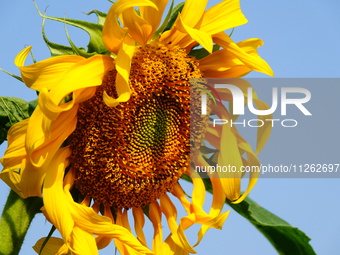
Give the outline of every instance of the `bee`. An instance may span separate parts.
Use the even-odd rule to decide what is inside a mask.
[[[195,71],[195,67],[194,66],[191,62],[187,61],[186,62],[189,66],[191,70],[191,72],[194,72]]]

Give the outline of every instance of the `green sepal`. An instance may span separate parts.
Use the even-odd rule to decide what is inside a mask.
[[[103,25],[100,24],[83,21],[73,19],[54,17],[50,17],[41,13],[39,9],[36,4],[36,6],[37,10],[40,16],[46,19],[52,20],[60,22],[77,27],[83,30],[89,34],[90,38],[89,42],[87,46],[88,48],[87,52],[89,53],[108,54],[108,52],[102,40],[102,33]]]
[[[75,53],[75,54],[83,57],[88,58],[96,54],[95,52],[91,53],[87,53],[86,49],[81,47],[80,48],[76,47],[74,43],[73,42],[70,37],[67,29],[66,24],[64,24],[65,26],[65,30],[66,36],[72,48],[72,49]]]
[[[164,32],[168,24],[171,17],[171,15],[173,11],[174,1],[172,0],[171,7],[170,5],[169,11],[162,24],[157,30],[154,35],[154,39],[159,37],[160,34]]]
[[[164,30],[163,31],[163,32],[171,29],[173,26],[179,14],[182,10],[184,6],[185,2],[182,2],[178,4],[173,8],[170,18]]]
[[[62,45],[50,42],[46,36],[44,27],[46,19],[44,17],[42,24],[42,32],[43,38],[50,51],[52,58],[53,56],[68,55],[75,55],[75,53],[72,48],[72,47]]]
[[[47,243],[49,241],[56,229],[56,228],[53,224],[49,232],[42,245],[39,252],[39,255],[42,254],[43,250]]]
[[[290,225],[282,219],[259,205],[248,197],[240,203],[235,204],[226,199],[225,203],[234,209],[238,213],[245,218],[261,232],[281,255],[293,254],[296,255],[314,255],[316,254],[309,242],[311,239],[302,231]],[[212,185],[209,178],[203,178],[206,190],[212,194]],[[191,178],[187,175],[183,175],[181,178],[189,182],[192,182]]]
[[[89,15],[93,13],[96,14],[96,15],[98,19],[98,24],[102,25],[103,26],[105,22],[107,15],[107,13],[102,12],[98,10],[93,10],[87,13],[84,14]]]
[[[188,55],[191,56],[195,57],[198,61],[199,60],[211,54],[207,51],[207,50],[203,48],[198,48],[200,49],[192,49]],[[213,52],[214,52],[220,49],[220,46],[216,44],[214,44],[213,47]]]
[[[4,72],[5,73],[18,80],[22,82],[23,82],[23,79],[20,77],[16,75],[12,74],[1,68],[0,67],[0,71]]]
[[[2,144],[6,139],[8,130],[16,123],[29,117],[29,103],[26,101],[22,99],[13,97],[0,97],[0,144]]]

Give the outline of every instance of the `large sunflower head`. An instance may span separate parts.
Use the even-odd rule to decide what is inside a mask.
[[[48,220],[60,231],[63,240],[50,237],[46,247],[53,247],[56,254],[95,254],[113,239],[119,251],[123,254],[151,253],[160,254],[182,254],[195,253],[184,231],[196,223],[203,224],[198,233],[197,245],[210,227],[221,228],[229,212],[221,213],[226,198],[235,202],[241,201],[255,184],[257,176],[251,176],[246,192],[240,196],[240,173],[230,178],[216,178],[208,173],[213,189],[213,198],[210,212],[203,211],[205,188],[203,180],[196,173],[192,173],[193,190],[189,198],[178,182],[183,177],[188,178],[194,163],[203,166],[211,164],[200,150],[192,147],[207,141],[218,152],[212,161],[221,164],[258,164],[256,155],[233,127],[212,128],[207,117],[194,113],[197,130],[192,136],[191,123],[190,80],[210,77],[227,78],[242,76],[253,70],[272,75],[270,67],[257,53],[257,48],[262,45],[261,39],[251,39],[236,43],[223,31],[244,24],[246,20],[241,11],[238,0],[226,0],[206,10],[207,1],[188,1],[170,10],[174,15],[162,15],[168,4],[168,0],[119,0],[113,4],[106,17],[102,32],[102,41],[109,54],[98,54],[88,57],[73,55],[56,56],[27,66],[23,65],[31,48],[27,48],[18,54],[15,61],[27,86],[39,92],[39,102],[31,117],[13,126],[8,133],[9,147],[1,161],[4,167],[1,176],[21,197],[42,196],[44,203],[43,211]],[[146,215],[154,227],[153,243],[148,245],[143,230]],[[208,111],[223,118],[231,118],[226,107],[212,105]],[[177,221],[177,211],[173,199],[178,200],[188,214]],[[163,237],[162,214],[166,218],[170,231],[170,236]],[[129,220],[133,216],[135,231],[131,231]],[[221,99],[229,101],[231,96],[221,93]],[[195,150],[195,158],[190,160],[190,150]],[[40,240],[35,249],[39,250],[44,240]]]

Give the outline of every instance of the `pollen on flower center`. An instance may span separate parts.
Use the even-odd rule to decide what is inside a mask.
[[[130,75],[130,85],[133,92],[130,100],[115,107],[108,107],[103,101],[103,91],[116,98],[115,82],[116,70],[109,72],[102,85],[98,87],[96,94],[92,98],[81,105],[78,114],[78,122],[77,127],[70,138],[70,145],[72,150],[71,165],[76,171],[76,187],[84,195],[92,197],[96,202],[117,208],[129,208],[143,206],[148,204],[170,190],[189,166],[190,142],[190,78],[198,78],[202,77],[197,61],[179,49],[169,49],[164,46],[147,45],[138,48],[133,58]]]

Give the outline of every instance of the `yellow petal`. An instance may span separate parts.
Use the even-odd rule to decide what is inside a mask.
[[[247,155],[248,162],[247,165],[254,166],[260,166],[260,163],[256,155],[253,151],[250,145],[238,134],[237,137],[240,150],[244,150]],[[258,179],[258,177],[260,173],[258,172],[251,172],[250,174],[247,188],[240,198],[235,201],[232,202],[234,203],[238,203],[243,201],[255,185]]]
[[[56,87],[52,88],[49,95],[53,103],[58,106],[65,97],[71,93],[77,90],[91,87],[95,87],[101,85],[104,77],[106,73],[114,68],[113,58],[105,55],[96,55],[94,56],[83,60],[77,63],[70,68],[63,76]]]
[[[149,249],[143,245],[124,227],[111,223],[111,219],[105,216],[101,216],[95,213],[93,209],[86,206],[81,205],[69,200],[68,201],[69,209],[76,224],[78,226],[85,231],[97,235],[104,235],[108,237],[114,238],[118,240],[128,246],[135,251],[147,253],[147,254],[152,252]]]
[[[173,240],[170,235],[166,238],[166,239],[164,243],[162,245],[162,253],[160,254],[169,255],[189,255],[189,252],[184,249],[180,246],[177,245]],[[196,253],[195,251],[194,253]]]
[[[27,134],[26,143],[27,153],[29,157],[31,163],[36,167],[41,167],[45,162],[48,158],[52,158],[61,145],[65,140],[74,130],[76,126],[76,120],[77,108],[75,108],[70,111],[61,113],[56,120],[50,123],[44,115],[40,109],[39,104],[30,118]],[[46,131],[45,122],[46,120],[50,125]]]
[[[102,249],[106,247],[112,242],[112,238],[110,237],[102,236],[98,236],[94,239],[96,239],[97,247],[98,249]]]
[[[162,218],[161,211],[160,207],[156,201],[153,201],[149,206],[149,218],[153,225],[154,233],[152,245],[152,249],[155,254],[162,254],[163,250],[162,244],[163,242],[163,235],[161,219]]]
[[[3,158],[2,157],[0,161],[3,165],[5,167],[17,165],[21,163],[22,159],[26,157],[26,151],[25,144],[28,122],[29,122],[29,118],[28,118],[13,125],[9,130],[7,135],[8,139],[8,147]]]
[[[211,220],[207,222],[204,222],[204,225],[203,225],[198,233],[198,239],[194,247],[198,245],[200,245],[199,244],[210,227],[213,227],[217,229],[222,229],[222,227],[229,214],[230,210],[226,212],[221,214]]]
[[[130,9],[125,10],[122,15],[122,19],[124,20],[124,26],[128,28],[128,32],[135,41],[136,41],[141,45],[143,45],[147,43],[153,36],[152,31],[153,33],[153,29],[152,26],[136,13],[136,10],[132,8],[128,8]]]
[[[71,237],[74,225],[74,221],[71,215],[67,202],[68,200],[63,190],[63,181],[65,170],[68,164],[67,159],[70,156],[71,152],[69,148],[60,149],[48,166],[44,166],[48,169],[43,189],[43,198],[45,209],[49,219],[54,226],[58,229],[65,242],[68,243]]]
[[[146,246],[147,246],[146,240],[143,229],[145,221],[144,216],[144,214],[141,208],[137,207],[138,208],[133,208],[132,211],[134,219],[135,230],[137,235],[137,237],[142,244]]]
[[[203,181],[200,177],[196,177],[194,175],[192,179],[193,183],[192,200],[192,202],[195,207],[202,208],[204,204],[206,191],[205,188]]]
[[[168,0],[150,0],[156,5],[157,9],[153,7],[149,6],[141,6],[140,8],[140,12],[141,16],[147,23],[151,25],[152,29],[151,35],[155,35],[154,34],[160,23],[161,22],[163,13],[168,2]]]
[[[252,48],[255,49],[264,43],[258,39],[250,39],[245,41],[247,42],[239,45],[235,43],[231,40],[229,36],[222,32],[213,36],[214,42],[221,46],[235,56],[252,70],[264,73],[273,76],[273,72],[269,65],[263,59],[253,52],[249,53],[245,50],[241,48],[247,45]]]
[[[186,236],[185,236],[183,228],[177,224],[176,219],[177,215],[177,211],[176,208],[170,199],[165,193],[164,195],[162,195],[160,199],[160,203],[161,209],[164,215],[166,216],[171,233],[171,237],[175,244],[181,247],[188,252],[192,253],[196,253],[197,252],[193,249],[188,241]]]
[[[244,24],[248,21],[243,14],[240,7],[240,2],[237,0],[225,0],[215,5],[209,9],[204,13],[202,23],[199,29],[211,35],[224,31],[231,28],[239,26]]]
[[[242,158],[239,151],[235,127],[231,127],[230,125],[224,125],[221,127],[220,140],[220,152],[218,156],[218,165],[223,166],[228,166],[235,167],[236,171],[234,172],[231,171],[226,173],[221,174],[221,180],[224,191],[227,198],[231,200],[235,200],[239,198],[240,194],[240,189],[242,173],[240,171],[241,167],[243,164]],[[219,118],[228,120],[230,123],[230,116],[226,108],[219,105],[217,106],[212,106],[213,112],[219,116]]]
[[[178,182],[173,188],[171,192],[175,197],[177,197],[183,206],[187,213],[188,214],[192,213],[191,212],[190,202],[189,201],[185,195],[185,194],[180,184]]]
[[[186,25],[190,27],[194,27],[199,22],[202,17],[206,7],[208,0],[189,0],[185,1],[185,4],[181,13],[182,18],[183,16],[183,21]]]
[[[76,63],[84,59],[83,57],[71,55],[59,56],[53,57],[36,63],[28,66],[24,66],[24,62],[32,47],[27,47],[19,53],[15,59],[15,63],[20,70],[23,80],[28,87],[35,90],[40,90],[44,88],[50,89],[55,86],[65,72],[70,68]]]
[[[213,41],[210,35],[207,33],[203,31],[193,28],[183,22],[182,16],[181,13],[178,17],[176,24],[176,26],[180,32],[188,34],[194,41],[195,41],[208,51],[210,53],[212,52],[213,46]]]
[[[116,54],[117,54],[125,37],[127,32],[127,28],[122,28],[118,22],[118,19],[124,11],[130,8],[133,8],[137,6],[148,6],[153,7],[157,10],[157,6],[151,1],[147,0],[121,0],[113,4],[109,11],[104,24],[103,31],[103,40],[104,44],[108,50]]]
[[[41,247],[46,239],[47,238],[43,238],[39,239],[33,247],[33,248],[38,254],[45,255],[66,255],[70,254],[69,251],[69,250],[62,239],[54,237],[50,237],[47,242],[40,254]]]
[[[18,172],[21,167],[21,164],[18,165],[14,166],[13,166],[10,168],[5,168],[0,174],[0,179],[1,179],[13,190],[21,197],[24,198],[28,197],[22,192],[21,181],[21,177],[19,173]]]
[[[80,228],[75,226],[73,229],[70,239],[70,245],[74,255],[84,255],[82,254],[91,255],[96,255],[98,254],[97,243],[96,245],[95,239],[92,233],[87,233],[89,232],[84,231]]]
[[[218,51],[217,51],[200,60],[200,70],[204,73],[204,77],[219,78],[229,78],[238,77],[244,75],[248,73],[252,70],[227,50],[223,49]]]
[[[119,103],[128,101],[130,99],[131,91],[129,83],[129,78],[131,66],[131,60],[133,56],[135,50],[134,41],[127,37],[126,38],[120,50],[116,59],[116,67],[117,73],[115,85],[118,96],[116,99],[111,97],[104,91],[103,95],[103,99],[106,104],[111,107],[117,106]]]

